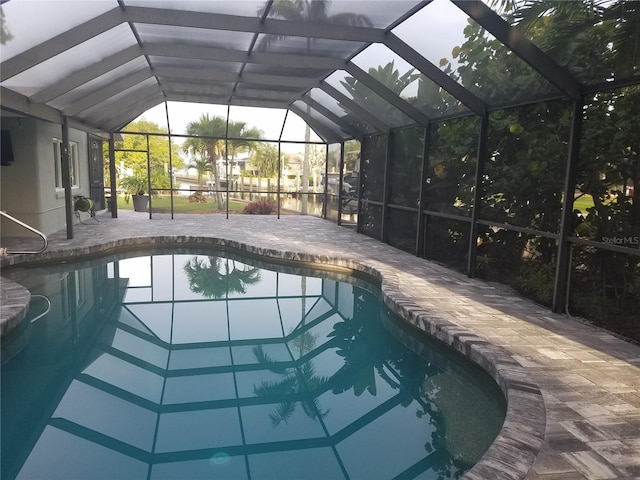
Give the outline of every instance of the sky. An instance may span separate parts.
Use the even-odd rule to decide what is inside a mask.
[[[286,112],[281,109],[231,106],[229,116],[231,121],[245,121],[249,128],[255,127],[263,132],[263,138],[270,140],[279,140]],[[168,102],[169,120],[172,134],[185,134],[187,125],[190,121],[197,121],[201,115],[220,116],[227,118],[227,106],[177,102]],[[287,116],[285,129],[282,133],[282,141],[304,141],[305,122],[298,116],[290,111]],[[136,120],[145,119],[153,122],[164,128],[167,124],[165,103],[162,103],[139,116]],[[288,153],[302,152],[303,148],[300,144],[290,144],[282,143],[282,149]],[[322,141],[312,130],[311,141]],[[177,137],[176,142],[180,143]]]

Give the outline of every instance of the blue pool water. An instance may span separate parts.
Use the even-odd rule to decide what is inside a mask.
[[[459,478],[482,456],[497,434],[504,420],[505,403],[496,385],[481,370],[439,344],[424,337],[418,352],[404,346],[414,335],[382,307],[378,287],[360,278],[339,273],[274,264],[229,252],[207,251],[176,253],[152,251],[124,254],[67,265],[7,270],[2,274],[51,299],[52,312],[2,339],[2,479],[311,479],[426,479]],[[32,302],[32,316],[42,311],[46,304],[40,300]]]

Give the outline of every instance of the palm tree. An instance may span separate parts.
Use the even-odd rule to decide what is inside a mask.
[[[228,141],[228,152],[232,160],[233,160],[238,153],[254,150],[257,143],[247,139],[260,139],[263,135],[262,131],[255,127],[248,128],[246,122],[240,121],[230,121],[228,128],[228,136],[231,138]]]
[[[332,2],[328,0],[276,0],[272,2],[268,1],[259,13],[263,14],[270,4],[269,17],[295,22],[318,23],[329,23],[337,25],[356,26],[365,26],[369,27],[374,26],[366,15],[347,12],[331,15],[329,13]],[[310,174],[309,157],[310,128],[308,123],[305,127],[305,145],[303,167],[302,195],[301,214],[307,214],[307,199],[309,187],[308,179]],[[273,43],[281,42],[288,37],[284,35],[267,35],[258,46],[258,50],[264,50]],[[308,37],[306,40],[307,44],[307,52],[311,53],[311,44],[319,40]],[[311,107],[307,106],[307,114]]]
[[[263,177],[270,178],[274,177],[278,173],[279,153],[277,148],[275,145],[263,142],[256,145],[256,147],[251,160],[252,165],[258,170],[258,189],[261,190],[261,180]]]
[[[637,47],[640,42],[640,3],[620,0],[587,0],[566,2],[521,0],[493,0],[493,4],[503,9],[514,22],[548,54],[561,64],[571,63],[572,58],[581,60],[573,66],[573,71],[581,77],[591,75],[602,82],[614,72],[625,75],[637,74],[640,63],[640,52]]]
[[[186,166],[190,169],[194,168],[197,172],[197,180],[198,186],[202,186],[203,182],[203,178],[205,173],[213,171],[213,167],[211,163],[204,157],[198,155],[192,159],[191,163]]]
[[[224,140],[226,132],[226,118],[219,116],[210,117],[209,114],[202,114],[198,121],[193,121],[188,123],[186,129],[187,134],[193,136],[184,142],[183,147],[184,151],[195,156],[200,156],[211,165],[214,173],[216,202],[220,210],[225,206],[225,199],[220,188],[221,183],[219,173],[215,162],[222,157],[224,150]]]
[[[230,121],[228,127],[228,137],[230,137],[225,148],[227,155],[225,155],[230,162],[230,175],[233,176],[233,167],[236,155],[243,152],[250,152],[256,150],[258,147],[259,143],[247,139],[257,139],[262,138],[263,132],[255,127],[248,128],[246,122],[238,121]]]
[[[314,365],[310,360],[305,362],[295,370],[285,368],[279,365],[267,355],[261,345],[253,348],[254,355],[259,362],[269,370],[280,375],[281,379],[274,381],[263,381],[258,385],[254,385],[254,394],[261,397],[285,396],[285,400],[279,403],[274,413],[268,414],[274,428],[283,422],[287,423],[295,412],[298,402],[307,416],[314,420],[323,418],[330,412],[322,410],[317,397],[323,390],[328,380],[327,378],[316,374]],[[302,349],[303,345],[310,350],[314,347],[316,338],[305,331],[293,341],[299,342]],[[292,399],[286,399],[288,395]]]
[[[190,288],[192,292],[201,294],[207,298],[222,298],[231,293],[246,293],[247,286],[259,282],[261,278],[260,273],[260,269],[256,267],[239,268],[236,266],[235,261],[231,261],[231,267],[228,259],[223,263],[222,258],[215,256],[208,256],[206,260],[194,257],[185,264],[183,268],[188,277]]]

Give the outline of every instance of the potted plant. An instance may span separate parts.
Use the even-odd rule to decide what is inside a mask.
[[[125,200],[128,204],[130,198],[133,198],[134,211],[146,211],[148,206],[149,198],[147,194],[148,184],[148,180],[145,176],[137,175],[125,176],[119,181],[119,185],[125,193]]]

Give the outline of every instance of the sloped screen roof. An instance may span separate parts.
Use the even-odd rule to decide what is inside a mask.
[[[151,107],[169,101],[291,109],[305,119],[325,140],[338,141],[413,123],[422,124],[444,116],[472,111],[480,113],[490,106],[554,96],[579,97],[582,85],[572,74],[576,67],[558,64],[503,12],[502,17],[484,2],[447,0],[421,1],[222,1],[139,0],[49,1],[11,0],[3,3],[3,43],[1,49],[0,80],[3,107],[56,121],[65,115],[78,124],[105,131],[117,130]],[[488,77],[473,76],[473,62],[491,61],[491,55],[478,59],[461,47],[472,35],[484,37],[496,55],[512,59],[510,69]]]

